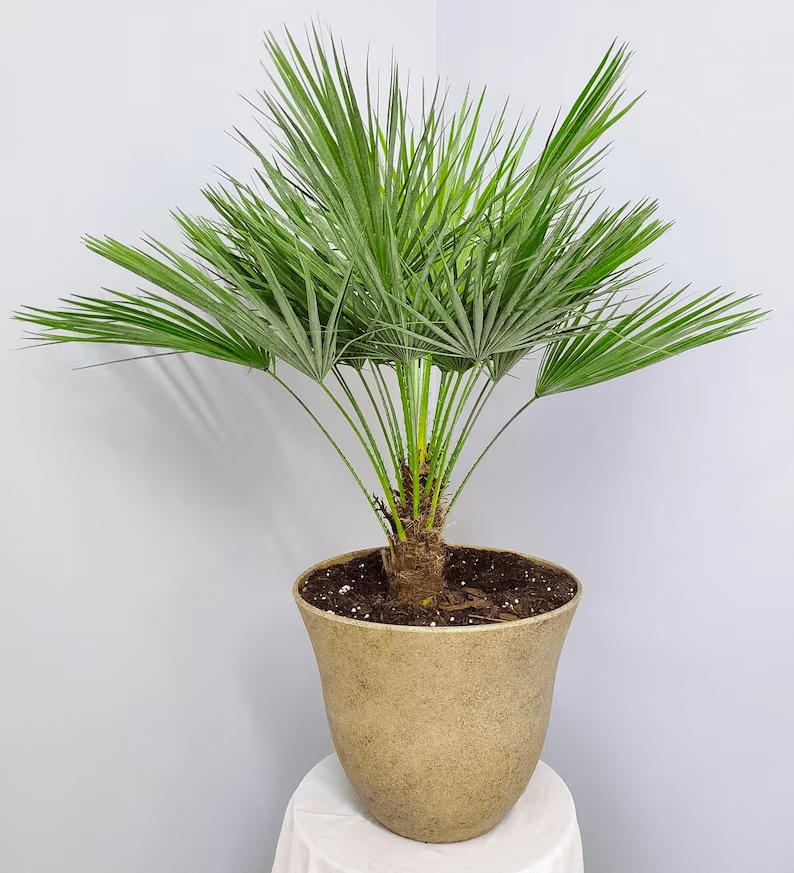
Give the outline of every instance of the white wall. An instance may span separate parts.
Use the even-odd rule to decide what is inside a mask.
[[[198,189],[215,178],[214,165],[247,175],[252,162],[225,132],[240,124],[253,133],[252,111],[239,96],[264,86],[261,33],[285,23],[300,31],[314,14],[331,24],[347,44],[351,63],[361,67],[370,42],[372,63],[387,69],[391,51],[420,75],[435,74],[434,7],[420,0],[385,3],[294,0],[290,2],[0,2],[1,300],[3,426],[0,430],[0,555],[0,872],[7,873],[259,873],[269,868],[286,802],[301,778],[330,748],[314,657],[289,591],[297,573],[324,557],[379,541],[380,530],[341,464],[297,407],[262,375],[202,361],[152,360],[74,372],[71,368],[118,357],[118,350],[77,347],[21,351],[21,326],[6,317],[22,302],[46,306],[70,292],[95,294],[103,284],[131,290],[130,279],[81,247],[80,235],[109,233],[132,242],[145,231],[176,241],[168,208],[203,209]],[[168,374],[187,392],[183,402]],[[190,380],[197,373],[207,398]]]
[[[586,592],[563,654],[545,759],[567,779],[579,808],[587,873],[735,873],[794,870],[794,756],[792,531],[794,482],[794,317],[791,272],[794,112],[792,103],[794,16],[785,0],[649,2],[603,0],[455,2],[440,0],[438,63],[458,91],[469,80],[488,84],[494,108],[509,93],[530,112],[542,105],[541,135],[561,104],[569,105],[614,37],[629,41],[636,53],[629,72],[629,92],[647,94],[615,130],[604,180],[611,203],[653,194],[677,225],[654,249],[655,260],[668,263],[658,281],[760,293],[775,315],[754,333],[697,351],[623,379],[537,403],[482,467],[458,507],[457,538],[533,551],[570,567],[582,579]],[[530,381],[505,386],[505,411],[531,392]]]
[[[605,177],[612,200],[654,194],[679,224],[655,249],[670,281],[761,292],[776,316],[756,332],[616,382],[537,403],[481,467],[457,508],[450,538],[535,552],[568,565],[587,589],[563,656],[546,758],[567,779],[578,803],[589,873],[789,872],[794,848],[788,830],[793,794],[789,538],[792,516],[792,311],[788,262],[791,190],[791,17],[779,2],[439,2],[438,62],[458,93],[466,81],[489,82],[493,107],[507,94],[548,121],[561,102],[569,102],[615,34],[633,43],[632,89],[649,93],[620,127]],[[335,457],[303,416],[260,375],[204,361],[154,360],[74,372],[70,368],[110,359],[115,351],[80,346],[20,352],[20,325],[0,319],[3,393],[0,650],[0,871],[11,873],[243,873],[268,869],[285,803],[301,777],[330,747],[312,653],[289,594],[294,575],[317,559],[379,541],[379,530]],[[198,189],[213,178],[214,164],[245,174],[249,158],[223,132],[251,117],[242,99],[262,84],[260,32],[285,22],[297,28],[317,13],[345,39],[354,64],[371,40],[373,62],[386,66],[391,48],[418,75],[437,69],[434,2],[75,2],[0,2],[0,149],[2,161],[3,310],[130,281],[78,245],[85,231],[133,240],[146,231],[174,241],[167,208],[202,209]],[[494,421],[528,395],[531,382],[507,380],[495,400]]]

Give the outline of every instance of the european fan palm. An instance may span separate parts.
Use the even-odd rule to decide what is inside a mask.
[[[395,65],[382,106],[367,77],[363,94],[355,91],[342,48],[313,31],[303,51],[287,33],[284,43],[265,37],[273,71],[269,89],[259,95],[268,149],[239,134],[257,160],[254,183],[228,177],[203,192],[215,212],[211,219],[174,212],[189,251],[183,255],[151,238],[145,250],[108,238],[87,237],[88,248],[149,282],[156,290],[67,299],[65,308],[51,311],[25,307],[15,317],[38,326],[33,335],[40,341],[118,343],[201,354],[265,371],[308,410],[351,470],[389,538],[384,560],[393,592],[404,604],[428,603],[443,589],[443,520],[474,469],[456,477],[461,452],[497,384],[527,355],[541,355],[533,393],[516,415],[539,398],[601,382],[748,329],[763,314],[744,298],[716,290],[685,298],[682,291],[641,294],[638,287],[650,274],[638,256],[668,229],[651,199],[615,208],[601,207],[592,183],[605,150],[604,135],[630,108],[620,84],[630,53],[613,44],[561,123],[556,124],[534,160],[524,159],[533,125],[507,126],[505,113],[484,125],[481,99],[466,98],[453,113],[439,89],[424,95],[417,123],[409,119],[406,93]],[[279,360],[320,384],[364,447],[382,492],[372,496],[328,431],[278,373]]]

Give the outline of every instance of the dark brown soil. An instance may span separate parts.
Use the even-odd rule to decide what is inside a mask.
[[[388,584],[380,550],[315,572],[300,589],[301,596],[310,604],[340,616],[372,622],[398,625],[456,627],[488,624],[536,616],[560,607],[572,599],[577,589],[576,581],[565,571],[545,566],[515,553],[499,552],[467,547],[447,546],[444,570],[444,589],[440,598],[426,607],[407,606],[389,597]]]

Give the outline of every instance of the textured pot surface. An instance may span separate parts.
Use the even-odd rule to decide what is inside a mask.
[[[300,585],[315,571],[372,552],[368,549],[327,560],[304,572],[292,589],[311,640],[318,663],[329,725],[338,757],[350,781],[373,816],[391,831],[418,841],[443,843],[470,839],[489,831],[508,813],[523,792],[537,765],[548,726],[556,668],[566,634],[582,593],[578,582],[575,598],[556,610],[536,617],[484,626],[432,628],[379,624],[343,618],[311,606],[299,594]]]

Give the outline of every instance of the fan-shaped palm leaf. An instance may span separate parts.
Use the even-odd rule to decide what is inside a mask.
[[[605,151],[604,136],[630,108],[620,82],[630,55],[625,46],[611,46],[585,88],[532,161],[524,159],[534,124],[507,126],[505,110],[485,128],[482,118],[483,99],[467,96],[453,113],[439,87],[424,94],[416,125],[408,117],[409,94],[394,66],[382,110],[367,73],[363,97],[355,91],[342,49],[312,29],[303,52],[288,33],[283,44],[269,34],[265,41],[272,65],[271,83],[257,107],[270,147],[264,150],[238,130],[240,140],[257,159],[254,182],[246,183],[229,176],[203,192],[214,213],[212,219],[174,213],[189,251],[183,255],[152,239],[149,252],[111,239],[86,238],[87,247],[158,288],[136,295],[111,291],[106,298],[74,296],[58,311],[25,307],[16,317],[37,327],[38,341],[121,343],[203,354],[267,371],[306,408],[296,391],[273,372],[278,359],[320,383],[364,447],[386,499],[385,513],[396,538],[404,538],[407,519],[421,519],[431,526],[443,520],[442,497],[464,445],[498,381],[529,353],[543,351],[534,398],[592,385],[750,328],[763,313],[747,305],[750,298],[713,291],[685,303],[680,292],[638,296],[637,286],[651,274],[639,258],[670,226],[656,217],[656,201],[599,209],[591,184]],[[367,490],[342,449],[333,442],[363,490]],[[633,303],[622,300],[631,286]]]

